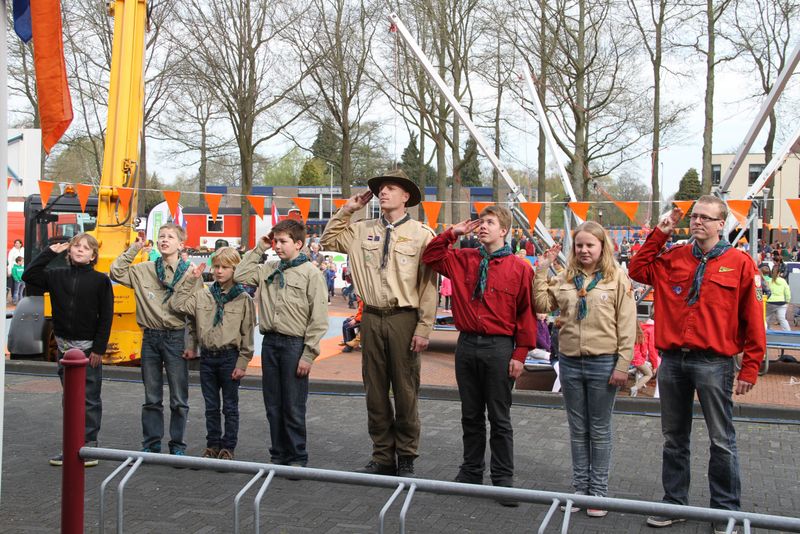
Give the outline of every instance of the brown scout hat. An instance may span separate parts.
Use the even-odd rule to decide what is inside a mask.
[[[404,189],[410,195],[409,199],[406,203],[406,207],[413,207],[420,203],[422,195],[417,185],[400,169],[394,169],[382,175],[374,177],[368,180],[368,186],[372,193],[378,198],[379,192],[382,185],[387,182],[395,183]]]

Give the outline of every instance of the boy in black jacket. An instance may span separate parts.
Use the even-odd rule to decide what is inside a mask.
[[[102,372],[102,355],[106,352],[113,316],[113,290],[109,277],[94,270],[98,255],[99,246],[97,240],[89,234],[82,233],[74,237],[70,242],[52,245],[37,256],[23,273],[23,281],[50,293],[55,338],[58,346],[58,373],[63,382],[63,368],[59,362],[66,351],[73,347],[81,350],[89,357],[89,365],[86,370],[86,415],[85,444],[96,447],[102,412],[101,394]],[[47,268],[48,264],[65,251],[68,267]],[[64,458],[60,454],[50,459],[50,465],[61,466]],[[97,465],[97,460],[85,460],[86,467]]]

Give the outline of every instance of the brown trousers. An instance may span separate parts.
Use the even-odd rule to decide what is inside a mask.
[[[362,373],[366,394],[369,433],[373,443],[373,461],[385,465],[395,465],[395,456],[408,456],[416,459],[420,433],[420,422],[418,412],[418,396],[420,384],[420,355],[409,350],[418,319],[417,309],[405,311],[390,315],[371,313],[364,309],[361,325],[362,349]],[[394,407],[390,399],[390,391],[394,398]]]

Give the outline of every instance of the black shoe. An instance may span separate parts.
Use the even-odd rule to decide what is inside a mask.
[[[415,477],[414,466],[414,458],[409,456],[400,456],[398,460],[397,476],[402,477],[413,478]]]
[[[519,503],[515,500],[506,498],[500,498],[495,501],[502,506],[507,507],[518,507]],[[509,483],[504,484],[498,483],[494,483],[494,487],[506,487],[511,488],[514,486]]]
[[[394,465],[390,465],[380,464],[374,461],[370,461],[367,465],[361,468],[356,469],[355,472],[360,473],[382,475],[393,476],[397,476],[397,470]]]
[[[459,471],[453,482],[462,483],[480,485],[484,484],[482,478],[472,477],[464,474],[463,472]]]
[[[354,349],[352,347],[348,346],[344,346],[342,349],[342,352],[345,353],[349,353],[353,352]]]

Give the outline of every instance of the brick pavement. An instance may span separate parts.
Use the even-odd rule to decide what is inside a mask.
[[[55,532],[59,521],[60,469],[48,466],[47,457],[59,449],[60,389],[55,377],[7,374],[2,500],[0,504],[0,532],[19,533]],[[250,476],[145,466],[126,487],[126,533],[231,532],[233,498]],[[262,503],[262,531],[273,533],[351,533],[376,532],[378,512],[391,491],[305,481],[295,483],[277,478]],[[740,440],[745,510],[797,516],[800,509],[800,490],[797,485],[798,457],[793,450],[800,426],[738,422]],[[512,411],[516,440],[517,486],[569,492],[570,466],[567,426],[563,410],[515,405]],[[416,494],[406,523],[409,532],[443,533],[531,532],[544,516],[546,507],[526,504],[511,510],[481,499],[424,494]],[[309,448],[313,467],[350,470],[367,462],[370,449],[363,398],[357,395],[312,395],[309,400]],[[659,500],[660,431],[658,417],[614,415],[615,431],[615,461],[611,477],[611,496]],[[445,400],[422,400],[421,411],[423,434],[417,472],[421,477],[448,480],[455,475],[461,452],[459,403]],[[140,437],[139,410],[143,386],[134,379],[104,381],[104,416],[101,445],[113,448],[138,449]],[[259,389],[242,390],[239,460],[266,461],[267,425]],[[645,527],[641,516],[613,513],[603,519],[592,519],[578,513],[571,532],[656,532]],[[705,474],[708,444],[702,420],[695,421],[692,504],[704,505],[708,499]],[[98,532],[97,498],[100,481],[115,467],[106,461],[87,471],[86,500],[86,532]],[[189,452],[196,454],[202,449],[204,432],[202,397],[198,386],[190,390]],[[664,531],[671,533],[708,533],[707,524],[689,522]],[[242,532],[253,531],[252,490],[243,506]],[[400,505],[395,503],[387,532],[396,532]],[[108,502],[107,516],[114,517],[114,498]],[[547,532],[560,531],[554,524]],[[106,528],[115,528],[110,518]]]

